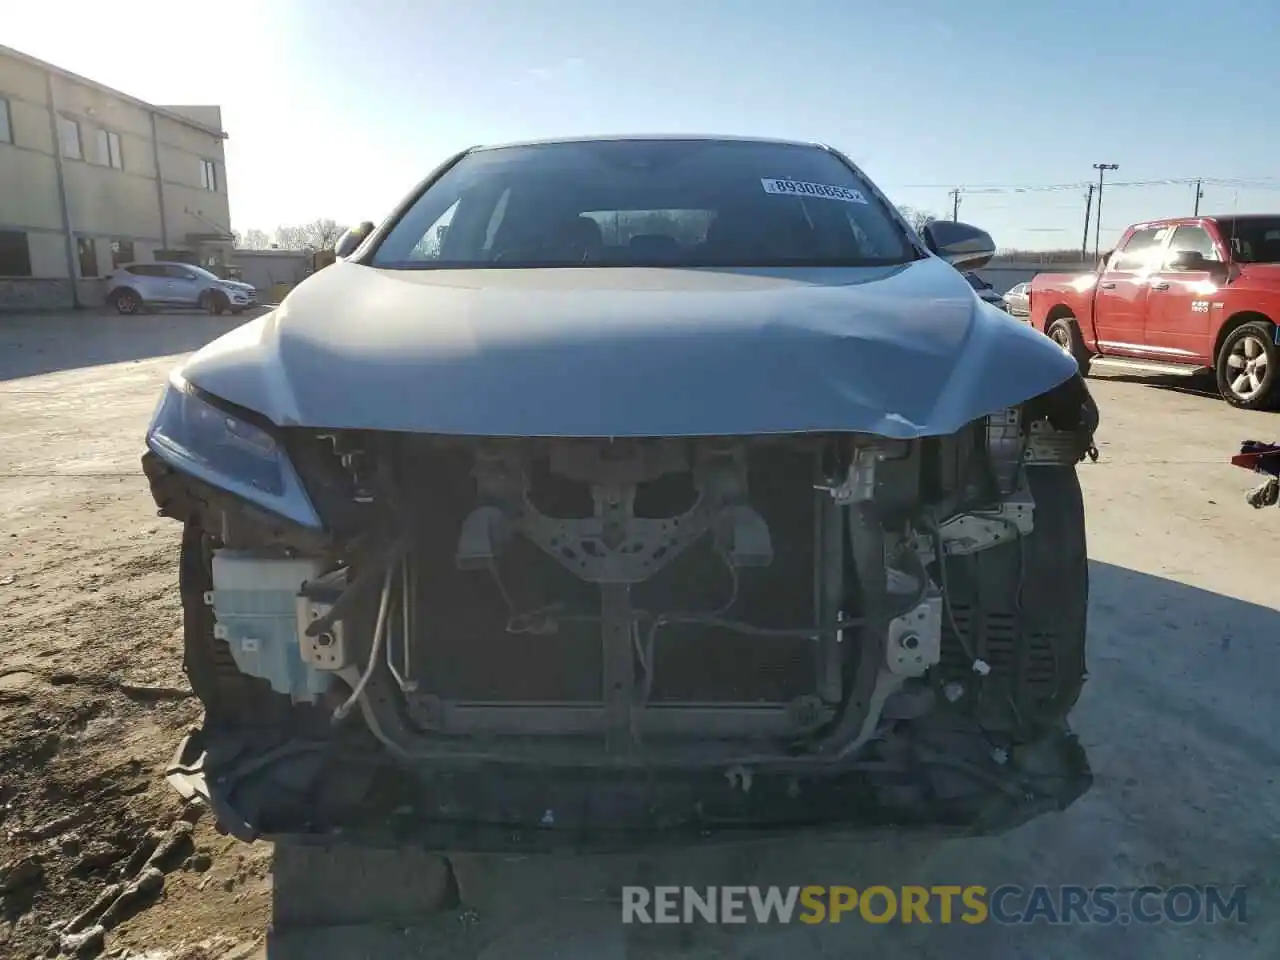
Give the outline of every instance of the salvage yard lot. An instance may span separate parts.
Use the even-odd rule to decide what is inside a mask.
[[[1280,710],[1275,693],[1280,642],[1280,510],[1252,511],[1242,499],[1253,478],[1225,462],[1241,438],[1273,439],[1280,416],[1237,411],[1190,383],[1096,377],[1091,381],[1102,410],[1099,463],[1081,466],[1088,507],[1092,580],[1090,679],[1073,719],[1097,776],[1093,790],[1066,813],[1041,818],[1004,837],[958,840],[883,837],[767,844],[646,857],[537,860],[453,859],[460,909],[439,913],[444,869],[424,854],[322,854],[237,844],[214,833],[208,814],[184,809],[161,776],[182,734],[200,718],[182,677],[176,571],[178,526],[157,516],[138,465],[142,433],[168,369],[181,356],[240,321],[190,314],[125,317],[87,314],[65,317],[0,317],[0,823],[1,957],[40,956],[59,941],[50,926],[71,919],[113,883],[129,883],[162,835],[174,851],[154,864],[165,875],[162,895],[124,910],[106,936],[105,950],[157,951],[148,958],[289,957],[737,957],[905,955],[957,958],[1273,958],[1280,955]],[[868,926],[856,920],[821,927],[621,927],[617,886],[673,884],[960,884],[1245,884],[1249,923],[1210,926]]]

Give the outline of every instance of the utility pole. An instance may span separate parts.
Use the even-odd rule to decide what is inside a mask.
[[[1204,196],[1203,190],[1201,188],[1202,181],[1198,178],[1196,182],[1195,197],[1195,202],[1193,216],[1198,216],[1200,201]]]
[[[953,199],[953,222],[958,222],[958,210],[960,203],[960,196],[961,190],[957,187],[947,193]]]
[[[1095,225],[1095,244],[1094,255],[1096,261],[1100,252],[1100,233],[1102,218],[1102,206],[1103,180],[1105,172],[1119,170],[1118,164],[1094,163],[1093,168],[1098,171],[1097,198],[1097,213]]]
[[[1085,214],[1081,253],[1081,261],[1087,260],[1087,249],[1090,221],[1092,201],[1095,186],[1091,183],[1087,185]]]

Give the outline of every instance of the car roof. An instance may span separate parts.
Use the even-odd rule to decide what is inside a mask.
[[[662,134],[588,135],[538,139],[472,146],[469,152],[561,144],[637,141],[677,141],[686,140],[728,143],[755,143],[828,149],[827,145],[819,142],[752,136],[740,136],[680,133]]]
[[[1280,219],[1280,214],[1219,214],[1199,216],[1159,218],[1136,223],[1129,229],[1138,230],[1156,228],[1164,226],[1177,226],[1229,220],[1244,222]]]
[[[188,267],[195,267],[199,269],[205,269],[199,266],[180,261],[132,261],[121,265],[116,269],[125,269],[135,266],[165,266]]]

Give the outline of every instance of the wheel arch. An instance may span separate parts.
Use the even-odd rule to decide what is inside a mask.
[[[1059,302],[1054,304],[1046,311],[1041,332],[1048,336],[1050,327],[1059,320],[1070,320],[1074,322],[1083,337],[1083,332],[1073,307],[1066,303]]]
[[[1215,339],[1212,355],[1212,362],[1216,365],[1223,345],[1232,332],[1247,323],[1258,322],[1265,323],[1273,328],[1277,325],[1272,318],[1258,311],[1243,310],[1232,314],[1224,320],[1219,329]]]
[[[139,291],[134,287],[127,284],[119,284],[110,289],[105,300],[109,303],[113,302],[118,295],[122,293],[129,293],[137,297],[140,301],[144,299]]]

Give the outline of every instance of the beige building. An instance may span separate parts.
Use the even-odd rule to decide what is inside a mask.
[[[178,258],[220,271],[232,249],[220,108],[213,106],[155,106],[0,45],[0,310],[90,306],[103,303],[106,276],[120,263]]]

